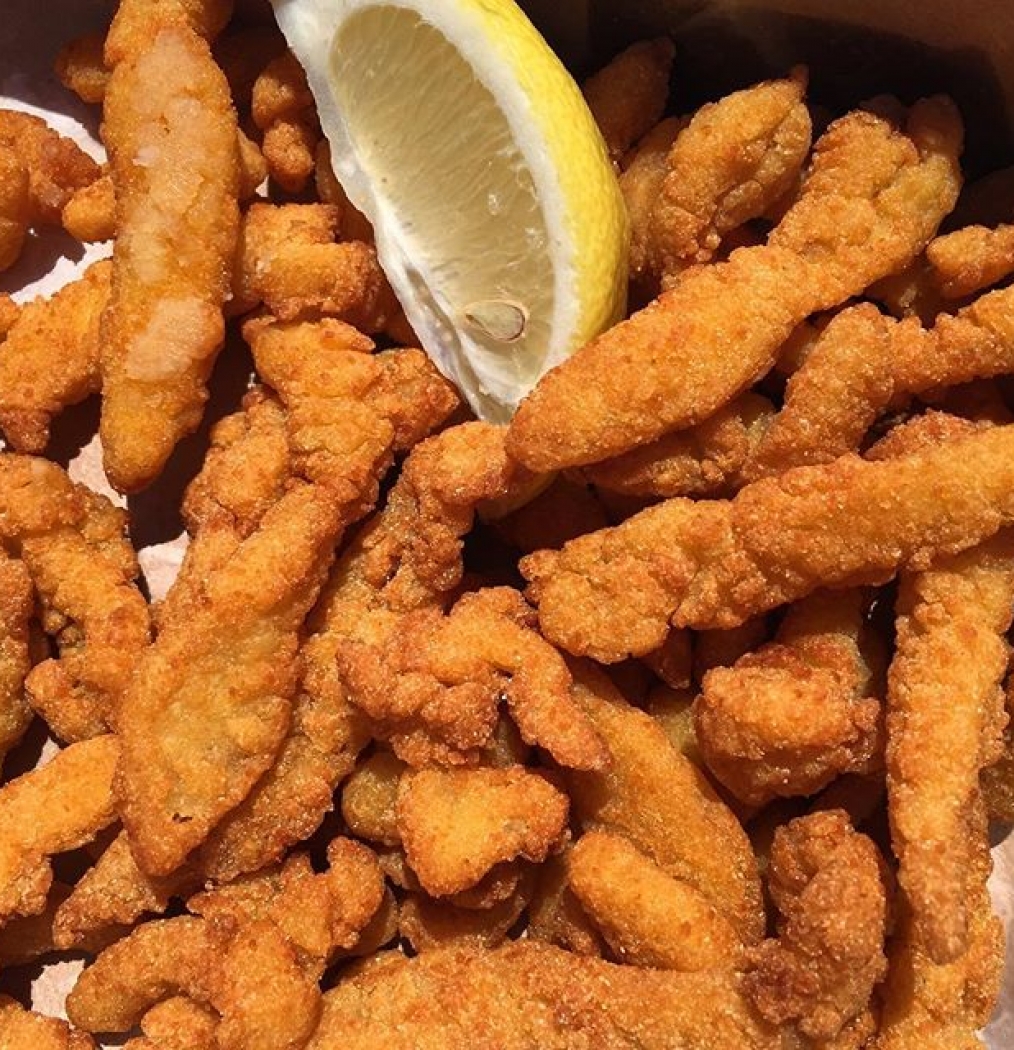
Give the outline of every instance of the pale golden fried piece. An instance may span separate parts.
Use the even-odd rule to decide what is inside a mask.
[[[27,170],[29,178],[29,214],[31,224],[59,225],[61,211],[72,193],[95,180],[100,174],[99,165],[72,140],[55,132],[38,116],[18,111],[0,109],[0,149],[13,152]]]
[[[94,1050],[95,1044],[85,1033],[76,1031],[63,1021],[26,1010],[16,1001],[5,996],[0,996],[0,1030],[2,1034],[4,1050]]]
[[[908,902],[913,942],[937,964],[952,963],[969,948],[971,923],[967,875],[986,836],[979,785],[979,771],[999,757],[1005,714],[1001,687],[1010,653],[1005,639],[1014,606],[1014,534],[1005,529],[983,545],[953,558],[937,560],[929,571],[902,575],[898,599],[897,646],[889,677],[887,737],[888,797],[894,851],[899,861],[899,882]]]
[[[567,859],[570,888],[620,961],[636,966],[689,972],[712,969],[729,969],[735,965],[741,945],[736,931],[697,888],[672,876],[623,836],[604,831],[591,831],[577,840]]]
[[[742,657],[732,668],[715,668],[704,677],[702,693],[694,705],[695,739],[708,769],[738,800],[760,806],[775,798],[815,794],[843,772],[865,773],[879,761],[882,743],[881,706],[874,694],[874,670],[866,657],[865,602],[860,590],[818,592],[791,606],[774,642]]]
[[[873,841],[853,830],[844,811],[827,811],[794,820],[775,831],[767,883],[779,914],[777,938],[769,939],[749,953],[751,970],[746,980],[746,993],[765,1019],[774,1024],[788,1024],[808,1040],[833,1040],[856,1018],[868,1010],[871,993],[887,972],[884,942],[888,927],[887,868]]]
[[[5,922],[0,928],[0,967],[7,968],[40,962],[46,956],[61,949],[55,940],[54,927],[55,916],[60,906],[71,893],[70,887],[55,880],[51,887],[43,910],[33,915],[18,917]],[[126,930],[118,927],[112,927],[82,937],[77,946],[80,951],[96,953],[106,947]]]
[[[982,769],[980,773],[980,786],[988,816],[991,821],[1007,824],[1014,824],[1014,720],[1010,717],[1014,701],[1012,694],[1013,684],[1009,678],[1005,692],[1006,696],[1007,723],[1003,735],[1003,752],[996,761]]]
[[[357,837],[389,846],[398,846],[402,840],[397,821],[397,806],[399,782],[407,766],[390,752],[378,751],[357,765],[342,788],[341,807],[342,816],[349,828]]]
[[[538,472],[601,461],[705,419],[773,367],[779,349],[799,323],[815,311],[830,308],[907,263],[923,248],[955,201],[960,182],[957,160],[961,145],[961,123],[951,103],[933,98],[913,106],[904,135],[880,118],[857,111],[834,123],[818,142],[805,187],[764,246],[736,250],[727,262],[696,270],[649,307],[599,337],[544,377],[521,405],[508,433],[508,451],[525,465]]]
[[[286,52],[269,62],[253,84],[251,106],[254,123],[263,133],[262,149],[270,175],[286,192],[301,193],[315,168],[315,152],[321,133],[313,97],[308,87],[305,73],[292,53]]]
[[[661,118],[667,102],[674,51],[673,43],[667,36],[652,40],[638,42],[617,55],[605,66],[585,81],[581,90],[601,132],[611,159],[616,164],[632,146],[653,128]]]
[[[567,861],[568,849],[549,857],[537,870],[532,899],[529,904],[527,938],[558,946],[579,955],[601,956],[605,948],[600,934],[570,889]]]
[[[489,1033],[499,1050],[520,1050],[534,1046],[549,1050],[570,1050],[578,1044],[610,1050],[730,1050],[774,1050],[783,1046],[779,1032],[758,1021],[743,998],[734,975],[715,972],[683,974],[611,965],[530,941],[519,941],[496,950],[454,949],[427,953],[416,960],[393,957],[347,980],[325,996],[322,1020],[308,1050],[325,1050],[339,1043],[348,1050],[370,1050],[381,1045],[392,1050],[457,1050],[474,1044],[477,1032]]]
[[[91,32],[75,38],[62,47],[55,60],[54,71],[59,81],[83,101],[90,104],[99,104],[103,101],[110,73],[104,62],[105,35],[99,32]]]
[[[936,238],[927,246],[926,255],[934,279],[943,295],[949,299],[962,298],[998,282],[1014,272],[1014,225],[1004,224],[996,227],[970,226]]]
[[[658,648],[672,624],[697,628],[730,627],[823,586],[834,588],[886,581],[901,569],[922,569],[935,557],[967,549],[990,537],[1014,517],[1014,426],[998,426],[885,462],[869,462],[848,455],[826,466],[799,468],[746,487],[730,502],[673,500],[642,512],[616,528],[578,538],[558,552],[540,552],[522,560],[522,570],[532,583],[529,593],[539,604],[540,626],[547,639],[569,651],[610,663]]]
[[[31,578],[22,563],[0,552],[0,769],[8,751],[18,742],[31,721],[32,712],[24,697],[24,681],[30,667],[29,628],[34,609],[34,596]]]
[[[254,197],[258,189],[268,176],[268,168],[267,163],[258,145],[240,129],[238,133],[238,139],[240,170],[239,197],[241,201],[246,201]]]
[[[32,216],[29,176],[27,167],[12,147],[5,144],[0,146],[0,272],[9,269],[19,258]]]
[[[48,444],[50,421],[66,407],[78,403],[100,389],[99,361],[101,352],[99,322],[109,296],[112,264],[102,260],[89,267],[81,278],[66,285],[49,299],[37,299],[24,305],[0,348],[0,424],[8,440],[17,451],[41,453]]]
[[[763,915],[757,866],[744,831],[727,807],[719,800],[698,769],[670,744],[663,729],[648,716],[625,703],[603,674],[587,664],[575,669],[575,696],[606,741],[613,761],[605,772],[568,772],[566,780],[575,811],[585,829],[601,827],[624,835],[659,865],[665,873],[696,888],[734,928],[744,944],[755,942],[763,934]]]
[[[9,294],[5,293],[0,293],[0,343],[4,340],[20,314],[21,308],[19,304],[15,302]]]
[[[651,690],[644,706],[645,711],[661,726],[670,742],[678,751],[696,765],[703,768],[704,764],[698,745],[693,716],[694,693],[688,689],[679,688],[675,689],[665,685],[661,685]]]
[[[777,417],[770,401],[752,392],[748,392],[718,410],[705,421],[684,431],[673,432],[612,459],[585,468],[584,474],[595,486],[628,495],[667,498],[675,496],[711,496],[734,492],[745,480],[744,469],[757,455],[758,446],[763,446],[768,428]]]
[[[474,886],[497,864],[520,857],[539,863],[559,844],[567,824],[568,799],[542,776],[519,766],[510,769],[422,770],[406,774],[400,783],[397,806],[397,823],[408,861],[423,888],[434,897],[448,896]]]
[[[188,30],[209,41],[213,40],[229,21],[233,8],[233,0],[120,0],[106,38],[104,48],[104,64],[111,69],[126,60],[134,59],[149,48],[163,29],[172,28]]]
[[[198,426],[207,397],[206,382],[224,336],[222,306],[229,288],[238,230],[239,168],[236,119],[225,80],[203,40],[184,27],[160,30],[147,48],[115,68],[104,105],[104,134],[116,196],[118,236],[114,247],[112,295],[102,319],[102,415],[100,427],[106,472],[113,484],[125,492],[142,488],[156,477],[178,441]]]
[[[37,914],[45,908],[52,877],[49,857],[82,846],[115,820],[112,780],[119,749],[116,739],[108,735],[67,747],[40,769],[27,773],[0,788],[0,825],[5,829],[0,844],[0,924],[14,916]]]
[[[715,256],[723,237],[748,221],[763,215],[796,184],[810,148],[811,120],[803,98],[806,86],[805,73],[790,78],[765,82],[702,107],[676,139],[667,159],[667,168],[653,212],[653,269],[670,281],[691,265],[708,262]]]
[[[80,188],[69,197],[61,212],[61,222],[65,230],[72,236],[84,242],[97,242],[112,239],[116,233],[116,203],[115,190],[112,177],[106,172],[87,185]]]
[[[144,1036],[125,1043],[126,1050],[218,1050],[216,1039],[218,1019],[214,1012],[186,997],[177,996],[156,1004],[140,1019],[140,1026]]]

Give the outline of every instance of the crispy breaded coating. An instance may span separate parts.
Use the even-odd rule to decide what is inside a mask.
[[[628,495],[667,498],[675,496],[711,496],[735,491],[744,481],[743,468],[753,460],[773,418],[777,418],[773,407],[767,399],[752,392],[748,392],[718,410],[703,422],[686,430],[673,432],[614,458],[585,468],[584,475],[596,486]]]
[[[697,270],[650,306],[594,340],[545,376],[521,405],[508,433],[508,451],[531,469],[542,471],[600,461],[705,419],[771,368],[778,350],[798,324],[816,310],[831,308],[909,261],[924,247],[956,198],[960,182],[957,159],[961,144],[961,124],[952,104],[935,98],[913,106],[904,135],[885,120],[858,111],[835,122],[817,143],[804,190],[763,246],[736,250],[727,262]]]
[[[1014,272],[1014,225],[1003,224],[993,228],[978,226],[969,226],[936,238],[927,246],[926,255],[934,279],[945,298],[954,299],[970,295],[1002,280]]]
[[[32,713],[24,695],[24,681],[30,667],[29,638],[29,627],[34,611],[34,595],[31,578],[22,563],[0,552],[0,769],[7,753],[20,739],[31,721]]]
[[[89,1036],[72,1028],[64,1021],[27,1010],[14,1000],[5,996],[0,996],[0,1029],[3,1035],[4,1050],[94,1050],[95,1045]]]
[[[218,1027],[218,1017],[212,1010],[183,996],[178,996],[163,1001],[152,1007],[140,1020],[140,1027],[145,1036],[126,1042],[125,1047],[129,1050],[218,1050],[216,1035]]]
[[[100,32],[91,32],[72,39],[61,48],[55,60],[54,71],[59,81],[85,103],[99,104],[103,101],[110,73],[104,62],[105,35]]]
[[[662,729],[649,716],[627,704],[602,673],[585,664],[575,668],[575,695],[607,743],[612,763],[605,772],[568,772],[566,782],[577,817],[584,828],[603,828],[625,835],[671,876],[694,886],[733,926],[745,944],[758,940],[764,929],[758,873],[750,845],[737,820],[715,794],[698,769],[671,745]]]
[[[348,827],[357,837],[389,846],[398,846],[402,840],[397,821],[397,803],[399,782],[407,766],[389,751],[378,751],[359,763],[344,784],[341,799],[341,813]]]
[[[116,233],[116,201],[113,180],[107,171],[92,182],[75,191],[68,199],[61,212],[61,222],[65,230],[72,236],[84,242],[97,242],[112,239]]]
[[[1002,739],[1002,753],[998,759],[980,771],[980,786],[988,816],[990,821],[1008,824],[1014,823],[1014,741],[1014,722],[1011,718],[1011,712],[1014,702],[1012,695],[1012,683],[1009,678],[1005,691],[1006,700],[1007,722]]]
[[[705,676],[701,693],[694,706],[695,739],[708,769],[738,800],[760,806],[775,798],[815,794],[843,772],[868,772],[878,759],[882,744],[881,703],[872,693],[874,673],[864,651],[864,598],[858,589],[835,592],[817,592],[791,607],[773,643],[743,656],[733,667],[713,669]]]
[[[222,306],[229,288],[239,223],[237,198],[239,174],[236,118],[225,81],[203,40],[186,28],[161,29],[147,48],[115,68],[104,105],[104,134],[116,196],[118,236],[114,248],[111,298],[102,319],[102,415],[100,427],[106,472],[114,486],[126,492],[143,488],[157,476],[178,441],[198,427],[207,396],[206,383],[224,336]]]
[[[644,511],[617,527],[579,538],[557,552],[539,552],[522,560],[522,570],[532,583],[528,593],[539,603],[540,628],[549,640],[570,652],[613,662],[658,648],[672,624],[702,628],[730,627],[823,586],[834,588],[885,581],[904,568],[919,569],[939,555],[961,552],[990,537],[1014,516],[1013,426],[999,426],[886,462],[869,462],[848,455],[826,466],[799,468],[745,487],[734,500],[695,503],[675,499]]]
[[[532,898],[529,904],[527,938],[563,948],[578,955],[601,956],[605,949],[600,933],[570,889],[567,862],[569,851],[565,849],[561,853],[551,856],[538,868]]]
[[[29,178],[29,211],[31,224],[59,225],[62,209],[71,195],[77,190],[95,180],[100,174],[99,165],[72,140],[51,129],[42,118],[25,112],[0,109],[0,148],[11,151],[16,155],[27,170]]]
[[[120,0],[105,41],[104,50],[104,63],[111,70],[123,61],[133,59],[149,48],[162,30],[168,28],[189,30],[208,41],[213,40],[229,21],[233,10],[233,0]]]
[[[582,86],[584,97],[601,132],[610,157],[616,164],[661,118],[667,102],[674,51],[673,42],[667,37],[637,42],[614,57],[609,63],[586,80]]]
[[[50,422],[65,408],[81,401],[100,389],[100,319],[109,297],[112,264],[101,260],[89,267],[81,278],[64,286],[49,299],[37,299],[24,305],[0,348],[0,424],[8,441],[17,451],[41,453],[48,443]]]
[[[315,168],[315,150],[321,135],[314,99],[307,84],[305,73],[294,56],[287,52],[269,61],[252,86],[251,110],[254,122],[263,133],[262,148],[270,176],[288,193],[301,193]]]
[[[740,939],[730,922],[694,887],[667,874],[658,864],[623,836],[604,831],[592,831],[580,837],[569,854],[567,862],[570,889],[601,932],[618,960],[635,966],[691,972],[700,970],[733,968],[739,955]]]
[[[677,137],[667,159],[667,169],[653,210],[655,271],[671,279],[688,266],[712,260],[724,236],[751,219],[761,216],[796,183],[810,148],[811,120],[803,98],[806,86],[805,73],[788,79],[767,81],[702,107]]]
[[[698,630],[693,633],[692,678],[699,686],[710,669],[718,667],[731,667],[744,655],[760,646],[771,637],[766,617],[761,615],[746,621],[738,627],[726,629]]]
[[[28,169],[11,145],[2,144],[0,148],[0,272],[9,269],[19,258],[32,216]]]
[[[398,932],[418,954],[439,949],[470,947],[490,949],[496,948],[506,940],[507,933],[517,923],[525,909],[526,899],[519,892],[487,909],[469,909],[457,906],[444,899],[434,899],[420,893],[408,893],[400,903],[398,917]]]
[[[246,201],[256,196],[257,190],[268,177],[268,170],[267,163],[258,145],[240,129],[238,133],[238,139],[240,170],[239,196],[241,201]]]
[[[847,1025],[869,1009],[870,995],[887,971],[884,942],[888,927],[887,868],[873,841],[853,830],[845,813],[839,810],[818,813],[792,821],[776,830],[768,872],[768,888],[778,910],[778,936],[750,950],[750,969],[744,989],[764,1018],[773,1024],[788,1025],[809,1040],[834,1040]]]
[[[1010,652],[1005,638],[1014,611],[1014,534],[1005,529],[981,546],[948,559],[938,559],[929,570],[901,576],[897,606],[897,647],[889,675],[887,737],[888,801],[894,851],[899,861],[899,881],[908,903],[913,938],[934,963],[954,962],[969,946],[971,922],[966,876],[985,837],[979,782],[980,770],[999,756],[1005,718],[1002,685]]]
[[[70,746],[59,752],[45,765],[5,784],[0,790],[0,822],[5,830],[0,843],[0,924],[13,916],[37,914],[45,908],[52,877],[49,859],[52,855],[75,849],[91,841],[96,834],[115,820],[112,780],[119,749],[116,737],[108,735]]]
[[[367,1050],[382,1045],[393,1050],[463,1050],[474,1043],[477,1032],[487,1033],[500,1050],[519,1050],[537,1045],[544,1050],[569,1050],[579,1044],[610,1050],[684,1050],[775,1050],[783,1044],[777,1031],[759,1022],[742,997],[735,976],[719,973],[683,974],[617,966],[530,941],[520,941],[491,952],[460,948],[427,953],[411,961],[397,955],[346,981],[325,996],[322,1020],[308,1050],[324,1050],[339,1041],[349,1050]]]
[[[559,842],[567,824],[568,799],[539,774],[521,767],[507,769],[421,770],[406,774],[400,782],[397,805],[397,824],[409,864],[425,890],[435,897],[447,896],[474,886],[497,864],[520,857],[540,863]]]
[[[0,293],[0,344],[13,326],[20,314],[21,308],[19,304],[15,302],[9,294],[5,293]]]

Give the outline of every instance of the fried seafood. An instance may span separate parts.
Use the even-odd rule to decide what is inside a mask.
[[[161,31],[167,28],[187,30],[208,41],[213,40],[224,27],[232,15],[233,0],[120,0],[104,43],[104,63],[111,70],[124,61],[131,60],[150,48]]]
[[[558,552],[540,552],[522,560],[522,569],[532,584],[529,593],[538,602],[540,625],[547,638],[571,652],[610,662],[651,651],[663,642],[671,624],[699,628],[732,627],[761,612],[799,598],[822,586],[834,588],[886,581],[902,568],[920,568],[937,556],[963,551],[992,536],[1014,515],[1012,460],[1014,427],[999,426],[883,463],[845,456],[826,466],[799,468],[746,487],[731,501],[693,502],[675,499],[644,511],[619,526],[578,538]]]
[[[0,147],[0,272],[9,269],[19,258],[28,230],[31,219],[31,206],[28,169],[14,150],[6,144]]]
[[[116,199],[118,235],[113,252],[112,296],[102,318],[102,416],[100,428],[107,476],[123,492],[143,488],[157,476],[178,441],[197,427],[207,398],[206,382],[224,336],[222,309],[229,287],[238,231],[239,166],[236,117],[225,80],[203,40],[186,28],[161,29],[146,48],[117,66],[111,78],[104,105],[104,133]]]
[[[218,1050],[216,1035],[218,1028],[218,1021],[213,1011],[189,998],[178,996],[162,1001],[150,1009],[139,1021],[143,1036],[125,1043],[126,1050]]]
[[[934,281],[947,299],[960,299],[998,282],[1014,272],[1014,226],[1005,224],[996,227],[970,226],[936,238],[927,246],[926,255]]]
[[[29,626],[33,611],[33,592],[31,579],[23,564],[0,552],[0,769],[7,753],[19,740],[31,721],[32,712],[24,697],[24,681],[30,667]]]
[[[61,211],[61,222],[65,230],[74,237],[84,242],[97,242],[112,239],[116,233],[116,198],[112,177],[106,172],[92,182],[76,191],[69,198]]]
[[[350,830],[360,838],[389,846],[398,846],[402,840],[397,821],[397,806],[399,782],[407,767],[392,753],[380,750],[360,763],[346,781],[342,791],[341,806],[342,815]]]
[[[89,1036],[70,1027],[66,1022],[27,1010],[14,1000],[0,995],[0,1029],[2,1033],[4,1050],[94,1050],[95,1045]]]
[[[54,66],[54,72],[61,83],[86,103],[100,104],[104,97],[109,75],[104,59],[105,36],[99,32],[93,32],[71,39],[58,53]]]
[[[817,143],[804,189],[764,245],[735,251],[727,262],[696,270],[646,309],[597,338],[544,377],[520,407],[508,434],[508,451],[531,469],[542,471],[600,461],[703,420],[770,369],[779,349],[799,322],[816,311],[834,306],[911,260],[923,248],[955,201],[960,183],[957,159],[962,140],[960,119],[950,102],[933,98],[917,104],[910,112],[905,135],[881,118],[857,111],[834,123]]]
[[[287,52],[270,61],[253,84],[251,108],[254,122],[263,134],[262,148],[270,176],[288,193],[301,193],[314,170],[316,147],[321,135],[313,97],[308,87],[304,71],[292,54]]]
[[[694,706],[695,739],[708,769],[737,799],[752,805],[763,805],[774,798],[814,794],[844,772],[868,773],[880,756],[882,742],[880,702],[874,694],[876,668],[870,666],[863,596],[857,589],[838,592],[818,592],[791,607],[773,643],[741,657],[733,667],[712,669],[704,678],[702,691]]]

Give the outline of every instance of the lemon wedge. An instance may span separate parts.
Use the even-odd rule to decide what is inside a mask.
[[[459,387],[481,419],[504,423],[542,374],[623,315],[626,282],[627,223],[623,201],[600,134],[576,84],[520,9],[508,0],[275,0],[275,16],[292,50],[305,69],[331,149],[335,173],[352,203],[373,222],[379,258],[418,336],[442,372]]]

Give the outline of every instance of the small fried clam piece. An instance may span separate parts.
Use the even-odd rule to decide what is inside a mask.
[[[109,71],[104,62],[105,35],[94,31],[75,38],[62,47],[55,60],[54,71],[60,82],[83,101],[90,104],[100,104],[104,97],[109,77]]]
[[[0,272],[9,269],[19,258],[31,219],[31,206],[28,169],[13,148],[0,144]]]
[[[99,242],[112,239],[116,233],[116,205],[115,190],[112,178],[107,171],[89,184],[75,191],[68,199],[61,212],[61,224],[70,235],[83,242]]]
[[[135,57],[150,46],[157,35],[165,28],[186,29],[211,42],[230,20],[233,10],[233,0],[119,0],[118,6],[104,43],[104,63],[110,70],[124,61]]]
[[[407,766],[391,752],[378,751],[357,765],[343,786],[341,804],[342,815],[349,828],[357,837],[389,846],[398,846],[401,840],[396,813],[399,782]]]
[[[639,966],[688,972],[734,966],[742,943],[730,922],[694,887],[665,873],[652,859],[623,836],[604,831],[591,831],[580,837],[567,857],[570,889],[600,931],[618,960]]]
[[[263,133],[262,149],[271,177],[288,193],[301,193],[315,168],[315,152],[321,134],[314,101],[301,66],[292,53],[286,53],[270,61],[252,87],[252,113],[255,124]]]
[[[0,1045],[6,1050],[95,1050],[95,1044],[89,1036],[72,1028],[64,1021],[27,1010],[14,1000],[5,996],[0,996]]]
[[[124,1050],[220,1050],[216,1041],[218,1017],[211,1009],[184,996],[176,996],[156,1004],[141,1018],[140,1027],[145,1036],[126,1042]]]
[[[926,247],[926,256],[934,281],[947,299],[959,299],[973,294],[1004,279],[1014,271],[1014,225],[1002,224],[996,227],[968,226],[936,238]]]
[[[0,768],[6,754],[19,740],[31,721],[32,713],[24,698],[24,681],[30,666],[29,639],[29,626],[34,610],[34,596],[31,578],[22,563],[9,557],[0,550]]]

